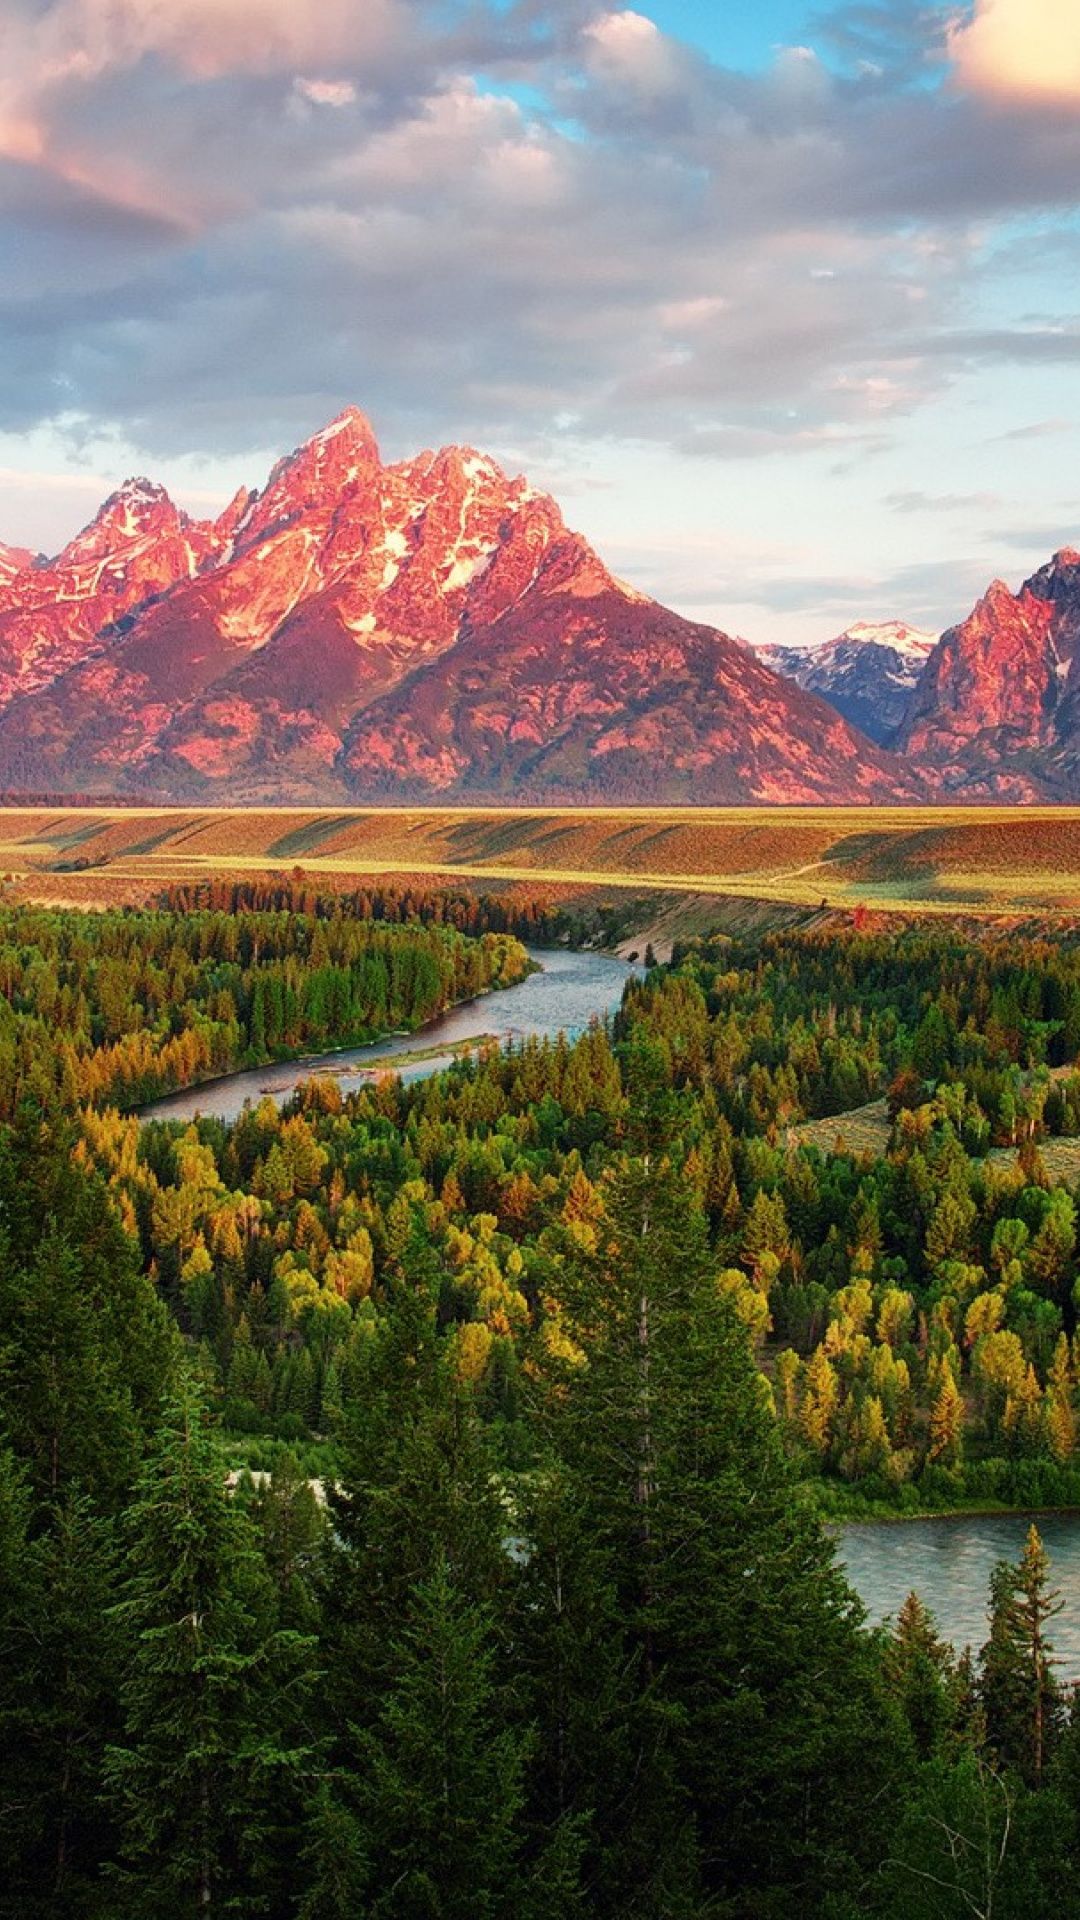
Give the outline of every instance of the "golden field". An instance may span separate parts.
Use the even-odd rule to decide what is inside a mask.
[[[560,897],[662,893],[658,914],[677,908],[680,921],[707,922],[711,902],[769,902],[795,910],[866,907],[890,912],[1072,915],[1080,913],[1080,808],[753,809],[749,808],[267,809],[33,806],[0,808],[0,868],[10,896],[88,903],[142,899],[181,879],[302,872],[313,882],[341,886],[354,877],[415,877],[430,885],[446,879]]]

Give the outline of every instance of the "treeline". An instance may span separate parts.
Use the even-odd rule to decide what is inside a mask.
[[[466,890],[369,882],[358,886],[352,879],[339,891],[317,883],[299,870],[291,876],[237,880],[221,878],[176,884],[164,890],[157,904],[165,911],[182,913],[207,912],[230,914],[294,912],[312,918],[346,918],[383,923],[449,926],[464,934],[509,933],[536,944],[554,944],[567,933],[571,917],[541,901],[471,893]]]
[[[279,1454],[272,1477],[231,1488],[199,1378],[98,1177],[72,1156],[63,1132],[26,1124],[0,1133],[0,1569],[0,1912],[24,1920],[141,1920],[256,1913],[278,1920],[664,1919],[798,1914],[890,1920],[983,1913],[1020,1920],[1077,1912],[1080,1727],[1054,1677],[1051,1587],[1039,1543],[995,1577],[992,1631],[978,1662],[954,1658],[914,1600],[889,1633],[869,1635],[798,1486],[738,1315],[717,1283],[707,1222],[663,1148],[663,1111],[651,1110],[637,1148],[613,1153],[591,1214],[565,1226],[559,1284],[559,1340],[535,1343],[519,1412],[530,1468],[515,1473],[485,1408],[468,1327],[445,1314],[449,1270],[418,1197],[404,1187],[376,1306],[341,1375],[327,1513],[295,1460]]]
[[[320,875],[320,885],[298,867],[290,877],[206,880],[176,884],[163,891],[157,903],[165,911],[242,913],[291,911],[311,917],[347,917],[391,924],[446,925],[466,934],[507,933],[533,945],[611,946],[630,933],[642,916],[641,902],[555,905],[539,897],[477,893],[461,888],[368,882],[359,885],[350,877],[338,888],[330,888]]]
[[[344,912],[308,914],[285,908],[236,915],[226,911],[117,911],[87,914],[26,907],[0,910],[0,1118],[12,1116],[24,1092],[40,1100],[127,1107],[235,1068],[325,1047],[362,1043],[390,1029],[415,1027],[455,1002],[526,977],[530,964],[522,944],[508,934],[491,931],[473,939],[451,925],[385,925]]]

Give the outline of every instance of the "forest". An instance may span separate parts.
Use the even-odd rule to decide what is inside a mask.
[[[415,1028],[452,1004],[523,978],[531,965],[520,941],[500,931],[469,939],[450,922],[402,927],[386,915],[363,917],[346,911],[320,912],[317,899],[300,907],[286,903],[241,913],[207,908],[85,914],[30,908],[0,910],[0,1116],[9,1118],[21,1087],[32,1083],[43,1098],[48,1077],[65,1103],[129,1107],[247,1065],[370,1040],[387,1031]]]
[[[628,986],[616,1021],[571,1040],[517,1043],[408,1086],[386,1077],[354,1094],[314,1079],[280,1112],[268,1098],[234,1122],[144,1123],[133,1110],[211,1029],[227,1036],[186,1074],[344,1040],[518,977],[529,962],[514,933],[447,907],[409,916],[356,901],[245,897],[89,916],[18,908],[0,916],[0,1914],[103,1917],[262,1914],[309,1920],[500,1920],[511,1915],[649,1919],[1080,1914],[1080,1714],[1053,1658],[1054,1576],[1034,1528],[1021,1561],[995,1573],[985,1645],[950,1649],[918,1596],[873,1632],[838,1571],[824,1519],[841,1512],[1079,1503],[1076,1195],[1049,1173],[1040,1146],[1080,1128],[1080,944],[1001,934],[854,928],[691,942]],[[879,1155],[805,1145],[799,1123],[887,1099],[889,1140]]]

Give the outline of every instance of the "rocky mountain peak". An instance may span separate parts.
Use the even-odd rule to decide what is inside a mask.
[[[332,516],[344,499],[368,484],[381,467],[378,444],[370,423],[359,409],[350,407],[275,464],[264,489],[252,498],[250,516],[242,531],[247,546],[273,529],[310,513]]]
[[[904,719],[910,696],[937,642],[937,636],[899,620],[880,622],[854,622],[829,641],[803,648],[759,646],[753,651],[776,671],[788,677],[805,690],[819,695],[876,743],[890,747]]]
[[[90,523],[71,541],[58,558],[56,565],[83,565],[118,554],[134,544],[165,535],[174,535],[188,523],[163,486],[144,477],[131,477],[108,496]]]
[[[0,587],[4,586],[18,575],[35,565],[40,557],[35,555],[28,549],[8,545],[0,541]]]
[[[261,493],[240,492],[215,523],[189,522],[151,481],[127,482],[57,563],[34,574],[35,593],[0,615],[0,784],[283,801],[440,795],[805,800],[915,794],[913,784],[827,706],[767,672],[722,632],[683,619],[618,583],[584,539],[567,529],[555,501],[475,447],[453,444],[386,467],[366,416],[350,407],[275,465]]]

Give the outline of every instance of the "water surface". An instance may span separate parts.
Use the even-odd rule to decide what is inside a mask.
[[[561,1031],[571,1038],[585,1030],[594,1017],[603,1018],[618,1009],[624,985],[636,969],[610,953],[539,949],[528,949],[541,970],[515,986],[487,994],[459,1006],[409,1034],[373,1042],[368,1045],[245,1070],[166,1096],[141,1109],[141,1118],[189,1120],[201,1115],[236,1120],[247,1101],[255,1104],[268,1095],[280,1106],[312,1072],[331,1071],[344,1093],[368,1083],[373,1068],[394,1069],[405,1081],[422,1078],[451,1064],[453,1044],[488,1033],[502,1041],[530,1036],[554,1038]],[[401,1058],[422,1048],[428,1056],[420,1061]]]
[[[1063,1679],[1080,1680],[1080,1513],[1050,1513],[1038,1515],[966,1515],[928,1520],[844,1526],[838,1533],[839,1556],[873,1623],[896,1615],[907,1594],[914,1589],[934,1613],[940,1631],[959,1651],[967,1644],[977,1651],[987,1636],[987,1601],[990,1573],[997,1560],[1018,1561],[1033,1517],[1051,1557],[1052,1585],[1058,1589],[1065,1606],[1050,1628]]]

